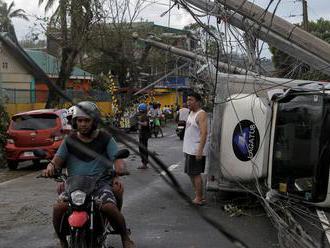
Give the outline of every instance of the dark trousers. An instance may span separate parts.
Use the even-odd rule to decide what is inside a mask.
[[[148,154],[146,149],[148,148],[148,140],[149,136],[147,134],[145,135],[139,135],[139,151],[141,156],[141,160],[143,164],[147,164],[148,162]]]

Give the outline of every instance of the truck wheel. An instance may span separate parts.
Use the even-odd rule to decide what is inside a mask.
[[[17,161],[7,160],[7,165],[10,171],[11,170],[17,170],[18,164],[18,162]]]

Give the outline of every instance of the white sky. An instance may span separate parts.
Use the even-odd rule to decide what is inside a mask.
[[[19,19],[13,20],[17,35],[19,39],[23,39],[26,35],[30,34],[35,22],[35,16],[45,16],[43,4],[40,8],[38,5],[39,0],[14,0],[16,9],[21,8],[25,10],[31,21],[29,22]],[[155,1],[159,4],[154,4],[144,10],[138,20],[142,17],[145,20],[152,21],[157,24],[161,25],[168,26],[169,15],[167,14],[161,18],[161,14],[167,10],[169,2],[168,0],[147,0],[150,1]],[[301,22],[302,18],[302,3],[298,0],[282,0],[276,13],[290,22],[294,23]],[[315,20],[321,18],[330,19],[330,0],[308,0],[308,14],[310,20]],[[174,7],[171,12],[170,23],[170,27],[177,28],[182,28],[186,25],[194,22],[193,18],[185,11],[181,7],[178,11],[178,7]],[[270,0],[249,0],[261,6],[265,8]],[[11,3],[13,0],[4,0],[4,2]],[[40,30],[40,27],[34,27],[34,29],[39,28]],[[294,15],[296,17],[288,17]],[[277,2],[278,0],[273,1]]]

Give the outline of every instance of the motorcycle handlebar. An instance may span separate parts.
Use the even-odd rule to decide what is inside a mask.
[[[41,174],[36,177],[37,178],[51,178],[56,180],[54,181],[60,181],[58,182],[65,181],[67,179],[67,175],[61,172],[63,171],[60,169],[55,169],[55,172],[53,176],[49,177],[50,176],[45,176]]]
[[[65,181],[67,177],[66,175],[61,172],[61,169],[55,169],[55,174],[51,177],[43,176],[41,173],[38,177],[37,175],[37,178],[53,178],[57,181]],[[124,159],[128,157],[129,157],[130,153],[128,149],[120,149],[115,156],[115,160],[120,159]],[[38,149],[36,150],[33,151],[33,152],[36,157],[45,158],[46,156],[46,155],[45,151]],[[118,176],[123,176],[131,174],[127,171],[126,171],[119,173],[114,172],[116,171],[111,171],[111,176],[115,177]],[[51,160],[47,159],[47,161],[55,167]]]

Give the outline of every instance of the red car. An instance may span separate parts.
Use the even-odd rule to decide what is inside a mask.
[[[12,117],[9,127],[7,131],[8,136],[5,148],[7,159],[7,164],[10,170],[16,170],[19,162],[31,160],[35,163],[39,163],[40,160],[33,155],[33,150],[40,149],[44,150],[47,154],[47,159],[51,159],[54,155],[62,142],[65,135],[69,132],[71,128],[66,119],[67,113],[66,109],[57,110],[55,109],[44,109],[40,110],[36,110],[17,114]]]

